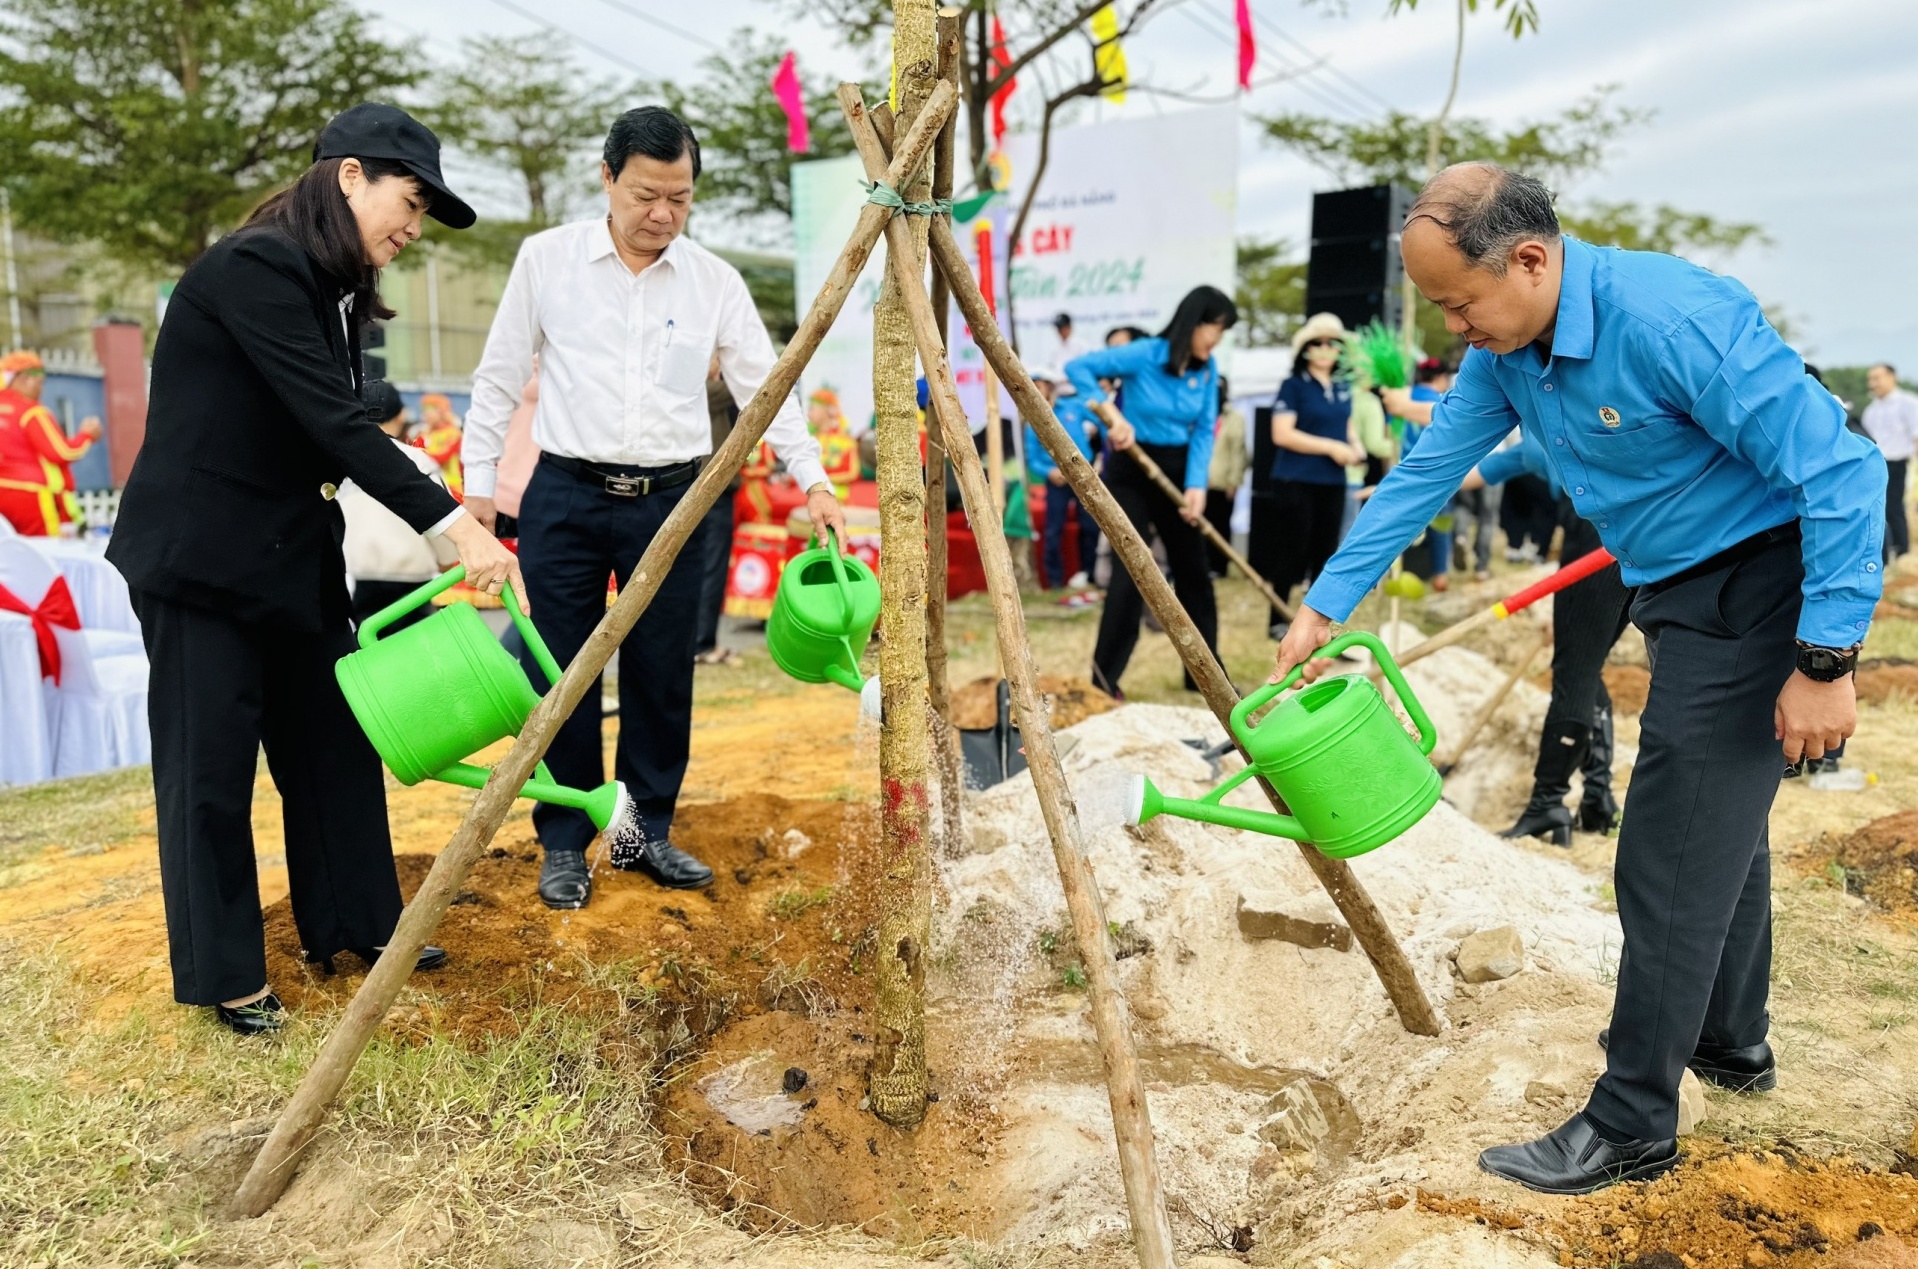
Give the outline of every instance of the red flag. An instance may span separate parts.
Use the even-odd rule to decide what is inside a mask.
[[[1238,35],[1238,61],[1239,85],[1242,90],[1248,90],[1251,86],[1252,71],[1256,60],[1256,41],[1248,0],[1236,0],[1236,19]]]
[[[1016,78],[1007,78],[1001,88],[993,94],[990,100],[990,126],[995,150],[1001,149],[1006,127],[1004,116],[1005,107],[1017,86]],[[1011,67],[1012,59],[1007,49],[1002,24],[996,14],[992,19],[990,60],[999,73],[1003,73]]]
[[[992,225],[985,217],[981,216],[975,223],[975,241],[978,258],[978,285],[983,299],[989,311],[996,314],[995,290],[993,264]]]
[[[771,88],[788,121],[788,147],[790,152],[803,153],[810,149],[810,135],[800,82],[796,69],[795,54],[789,50],[771,81]]]

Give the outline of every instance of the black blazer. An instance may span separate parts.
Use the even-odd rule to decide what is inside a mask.
[[[344,519],[331,493],[348,477],[421,532],[456,508],[453,498],[409,461],[366,415],[355,386],[360,374],[359,321],[351,315],[343,326],[339,303],[348,288],[276,229],[250,229],[223,238],[186,271],[170,300],[154,351],[146,436],[123,496],[107,555],[134,589],[248,621],[273,622],[304,632],[338,626],[350,610],[342,551]]]

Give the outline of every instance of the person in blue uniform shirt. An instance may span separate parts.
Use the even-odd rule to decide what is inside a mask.
[[[1025,454],[1029,477],[1044,486],[1046,497],[1042,552],[1046,588],[1082,589],[1088,585],[1099,542],[1099,530],[1029,422],[1025,429]],[[1095,461],[1096,453],[1090,438],[1091,427],[1077,393],[1056,394],[1064,376],[1049,367],[1029,372],[1042,392],[1051,401],[1056,417],[1087,461]],[[1069,576],[1064,569],[1064,540],[1066,527],[1070,518],[1077,520],[1077,570]]]
[[[1857,723],[1852,670],[1880,592],[1885,462],[1869,442],[1847,431],[1842,407],[1805,373],[1746,287],[1670,256],[1593,247],[1562,237],[1550,194],[1537,180],[1485,163],[1449,167],[1427,185],[1408,215],[1402,241],[1407,273],[1472,348],[1413,456],[1389,475],[1315,585],[1277,654],[1280,675],[1318,650],[1469,472],[1516,425],[1534,437],[1578,514],[1592,522],[1636,593],[1630,615],[1646,637],[1653,672],[1613,878],[1624,936],[1605,1069],[1584,1109],[1542,1139],[1485,1150],[1481,1168],[1545,1193],[1579,1193],[1664,1172],[1676,1162],[1677,1090],[1684,1069],[1742,1092],[1776,1084],[1766,1013],[1771,958],[1768,813],[1785,767],[1838,748]]]
[[[1177,595],[1209,647],[1216,649],[1216,608],[1204,538],[1196,526],[1205,509],[1209,466],[1219,408],[1216,348],[1238,316],[1232,300],[1216,287],[1200,286],[1186,294],[1161,335],[1106,348],[1073,359],[1063,368],[1086,411],[1104,425],[1113,454],[1107,457],[1103,478],[1130,521],[1143,535],[1156,531],[1165,550]],[[1138,638],[1144,603],[1128,572],[1114,568],[1094,652],[1095,683],[1121,698],[1120,680]],[[1137,444],[1185,494],[1177,505],[1149,480],[1138,463],[1122,452]],[[1123,412],[1099,380],[1117,380]]]

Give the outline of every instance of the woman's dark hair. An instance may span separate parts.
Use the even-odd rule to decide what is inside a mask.
[[[1451,367],[1445,362],[1436,358],[1427,358],[1419,362],[1415,371],[1416,382],[1420,384],[1429,384],[1444,376],[1453,373]]]
[[[1175,376],[1184,374],[1192,367],[1191,340],[1195,329],[1200,325],[1222,322],[1228,330],[1238,321],[1237,309],[1232,299],[1216,287],[1202,284],[1190,291],[1180,302],[1173,316],[1161,333],[1168,345],[1167,373]]]
[[[602,156],[613,178],[618,179],[628,158],[641,155],[663,163],[673,163],[686,154],[691,155],[693,176],[696,181],[702,170],[700,147],[693,130],[673,112],[661,106],[646,106],[627,111],[617,117],[608,133]]]
[[[270,227],[281,231],[309,254],[325,271],[349,285],[354,297],[353,311],[361,323],[392,318],[396,313],[383,304],[378,291],[379,270],[367,261],[365,245],[355,215],[338,182],[343,157],[318,160],[288,188],[268,198],[253,211],[242,228]],[[383,159],[359,159],[360,166],[371,184],[397,176],[418,180],[402,163]],[[431,191],[421,187],[422,196],[430,202]]]

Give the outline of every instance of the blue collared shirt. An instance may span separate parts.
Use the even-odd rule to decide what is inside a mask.
[[[1820,645],[1847,646],[1863,640],[1879,594],[1886,464],[1871,442],[1846,430],[1843,410],[1766,321],[1756,300],[1743,285],[1667,255],[1594,247],[1567,238],[1559,305],[1549,360],[1533,344],[1507,355],[1472,350],[1414,454],[1390,472],[1306,598],[1311,608],[1344,620],[1472,468],[1516,425],[1535,438],[1557,483],[1619,561],[1627,586],[1666,579],[1757,533],[1796,519],[1801,525],[1805,574],[1798,638]]]
[[[1136,439],[1151,445],[1189,446],[1182,488],[1206,488],[1219,405],[1216,358],[1177,377],[1167,373],[1168,347],[1165,339],[1156,337],[1095,351],[1070,360],[1064,369],[1086,409],[1108,399],[1097,380],[1114,377],[1123,381],[1123,415],[1134,427]]]
[[[1508,448],[1494,451],[1477,464],[1477,469],[1487,485],[1501,484],[1521,474],[1530,474],[1544,479],[1550,487],[1554,498],[1564,495],[1541,447],[1532,434],[1522,433],[1519,443]]]
[[[1076,393],[1057,397],[1053,404],[1055,416],[1084,458],[1091,462],[1096,452],[1087,432],[1092,422]],[[1028,423],[1025,431],[1027,467],[1034,481],[1044,480],[1058,465],[1040,440],[1035,429]]]

